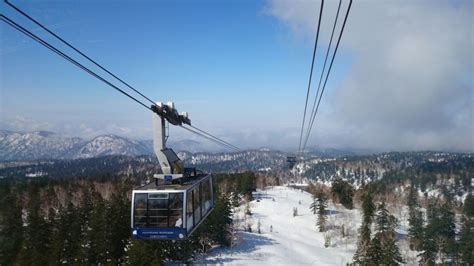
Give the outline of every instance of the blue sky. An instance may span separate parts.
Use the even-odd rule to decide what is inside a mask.
[[[243,147],[268,146],[289,149],[297,144],[304,105],[317,13],[319,2],[303,1],[293,7],[289,1],[206,1],[12,1],[18,6],[151,98],[160,101],[174,101],[180,111],[188,111],[194,124]],[[3,128],[19,130],[51,130],[62,134],[86,137],[107,133],[112,133],[140,139],[151,139],[150,114],[143,108],[6,25],[1,23],[1,111],[0,122]],[[351,79],[357,69],[355,63],[364,55],[362,47],[368,38],[357,23],[364,13],[362,4],[355,7],[351,16],[356,16],[350,27],[345,45],[340,48],[322,105],[321,130],[316,130],[312,141],[314,145],[364,147],[371,143],[366,138],[352,139],[350,131],[361,128],[360,136],[386,126],[379,123],[366,132],[365,126],[344,122],[348,118],[340,112],[356,112],[343,109],[351,104],[338,105],[340,97],[349,98],[343,92],[351,90]],[[69,50],[2,2],[2,13],[72,54]],[[330,26],[325,24],[318,57],[322,58]],[[403,140],[393,147],[381,145],[371,148],[403,149]],[[191,137],[179,130],[171,131],[177,139]],[[333,19],[332,7],[329,3],[325,19]],[[419,134],[438,133],[430,127]],[[422,4],[411,8],[418,12],[424,8]],[[435,144],[448,136],[444,135],[432,141]],[[361,98],[355,105],[368,105]],[[468,72],[473,64],[468,62],[464,70]],[[374,83],[384,83],[384,76]],[[421,147],[437,147],[429,143]],[[366,38],[353,36],[360,33]],[[472,81],[466,84],[472,89]],[[438,16],[439,9],[432,12]],[[391,35],[382,35],[387,40]],[[315,73],[315,82],[320,75]],[[430,107],[422,111],[428,113]]]

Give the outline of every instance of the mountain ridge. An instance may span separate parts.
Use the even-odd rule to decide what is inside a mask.
[[[110,134],[100,135],[90,139],[85,139],[77,137],[68,137],[49,131],[33,131],[29,132],[17,131],[13,131],[0,129],[0,161],[21,160],[56,159],[73,159],[90,158],[111,155],[126,155],[130,156],[149,155],[153,155],[153,146],[151,140],[133,140],[126,137]],[[185,144],[181,144],[181,147],[189,146],[193,151],[197,149],[190,144],[200,145],[200,143],[195,141],[189,141]]]
[[[138,156],[143,155],[149,155],[154,156],[153,145],[153,140],[135,140],[125,137],[113,134],[100,135],[90,139],[85,139],[77,137],[68,137],[49,131],[36,131],[28,132],[4,130],[0,129],[0,161],[31,160],[54,159],[83,159],[100,157],[112,155]],[[210,150],[205,144],[195,140],[185,139],[179,141],[169,142],[167,146],[171,147],[184,159],[192,157],[196,160],[209,159],[209,155],[216,155],[220,158],[220,154],[227,154],[222,156],[235,158],[249,153],[256,152],[268,157],[268,153],[275,153],[282,161],[287,153],[267,148],[253,149],[246,150],[239,153],[227,153],[220,150]]]
[[[112,155],[123,155],[127,156],[154,155],[152,140],[136,140],[113,134],[100,135],[90,139],[85,139],[77,137],[68,137],[49,131],[38,131],[26,132],[0,129],[0,161],[55,159],[78,159],[93,158]],[[287,156],[295,153],[264,147],[244,150],[240,152],[224,152],[220,150],[210,150],[208,145],[195,140],[185,139],[179,141],[169,142],[168,146],[173,148],[183,160],[189,160],[193,164],[205,164],[216,163],[227,169],[231,164],[238,168],[243,167],[243,163],[235,163],[239,157],[245,156],[246,161],[258,160],[261,165],[265,167],[263,161],[281,164],[285,164]],[[357,156],[382,154],[368,151],[344,149],[309,147],[300,157],[305,159],[318,158],[341,158],[347,156]]]

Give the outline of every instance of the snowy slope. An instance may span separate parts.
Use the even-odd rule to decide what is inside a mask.
[[[328,233],[331,237],[331,243],[328,248],[324,248],[324,233],[319,233],[315,225],[315,216],[309,209],[312,199],[311,194],[286,187],[273,187],[260,193],[260,203],[255,200],[250,203],[252,215],[244,221],[243,207],[238,210],[235,215],[237,226],[240,230],[238,234],[239,242],[232,248],[220,248],[213,250],[204,258],[197,259],[197,263],[220,263],[240,265],[344,265],[351,260],[355,251],[356,231],[360,223],[360,216],[357,210],[346,210],[340,207],[329,206],[330,211],[328,216],[330,229]],[[343,239],[339,236],[340,226],[344,220],[348,236]],[[252,233],[242,231],[245,224],[250,222],[252,226]],[[257,234],[257,226],[260,218],[262,234]],[[298,208],[298,216],[293,217],[293,207]],[[274,229],[270,233],[270,225]]]
[[[134,156],[146,154],[150,154],[149,148],[141,142],[132,140],[114,135],[102,135],[104,136],[99,136],[86,143],[76,151],[74,152],[72,157],[75,159],[80,158],[91,158],[109,155],[125,155]]]
[[[28,132],[25,133],[21,132],[15,132],[0,130],[0,160],[20,160],[29,159],[52,158],[66,158],[66,154],[71,150],[73,150],[84,143],[83,139],[77,138],[65,138],[51,132],[42,131]]]
[[[79,138],[70,138],[51,132],[42,131],[28,132],[16,132],[0,130],[0,161],[11,160],[27,160],[50,159],[66,159],[89,158],[110,155],[125,155],[132,156],[152,154],[152,150],[151,141],[138,141],[114,135],[105,135],[99,136],[91,140],[86,140]]]

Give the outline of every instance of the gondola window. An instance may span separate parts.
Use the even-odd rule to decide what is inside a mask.
[[[194,224],[196,225],[200,222],[201,216],[201,199],[200,186],[198,185],[193,189],[194,197],[194,220],[195,218]]]
[[[186,203],[187,208],[186,212],[187,224],[187,231],[190,232],[194,225],[193,214],[193,193],[192,191],[188,191],[187,194],[187,205]]]
[[[139,193],[135,194],[135,199],[134,214],[135,227],[147,227],[147,215],[146,217],[147,209],[147,193]]]
[[[210,180],[208,180],[202,183],[202,205],[202,207],[203,213],[207,213],[208,211],[211,207],[211,193],[210,188],[211,190],[210,184]]]
[[[183,210],[182,205],[183,207],[183,193],[171,193],[169,199],[169,227],[182,227],[183,223],[183,219],[182,214]]]

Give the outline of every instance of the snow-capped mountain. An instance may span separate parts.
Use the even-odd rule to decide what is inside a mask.
[[[109,155],[125,155],[129,156],[148,155],[154,155],[153,148],[153,142],[150,140],[134,140],[119,136],[113,135],[104,135],[98,136],[90,140],[79,138],[73,138],[65,137],[55,133],[42,131],[28,132],[16,132],[0,130],[0,161],[13,160],[61,159],[91,158]],[[171,141],[167,145],[173,148],[183,160],[188,159],[191,164],[200,165],[213,164],[219,162],[222,166],[228,168],[232,163],[232,167],[241,168],[252,164],[251,169],[259,170],[258,164],[263,167],[269,163],[273,164],[282,162],[283,164],[286,154],[268,149],[249,150],[235,153],[213,153],[209,146],[204,143],[193,140],[187,140]]]
[[[61,159],[89,158],[108,155],[127,155],[131,156],[152,154],[152,149],[151,142],[143,141],[136,141],[114,135],[107,135],[99,136],[91,140],[87,140],[75,137],[73,138],[66,137],[50,132],[41,131],[29,132],[16,132],[0,130],[0,161],[13,160]]]
[[[114,135],[102,135],[104,136],[99,136],[89,141],[84,143],[78,150],[73,152],[72,157],[75,158],[90,158],[103,156],[108,155],[124,155],[135,156],[147,154],[151,154],[151,147],[142,141],[136,141],[128,139]]]
[[[27,132],[17,132],[0,130],[0,161],[15,160],[59,159],[68,159],[91,158],[109,155],[125,155],[129,156],[146,155],[154,155],[152,140],[135,140],[115,135],[102,135],[89,140],[76,137],[71,138],[62,136],[56,133],[43,131]],[[176,152],[183,151],[186,153],[207,152],[217,151],[210,146],[194,140],[185,139],[178,141],[169,141],[168,146],[173,148]]]
[[[64,158],[68,158],[71,151],[78,149],[84,142],[84,140],[77,138],[68,138],[62,137],[54,133],[45,131],[25,132],[27,133],[0,130],[0,160],[24,160],[46,158],[55,158],[59,159]]]

